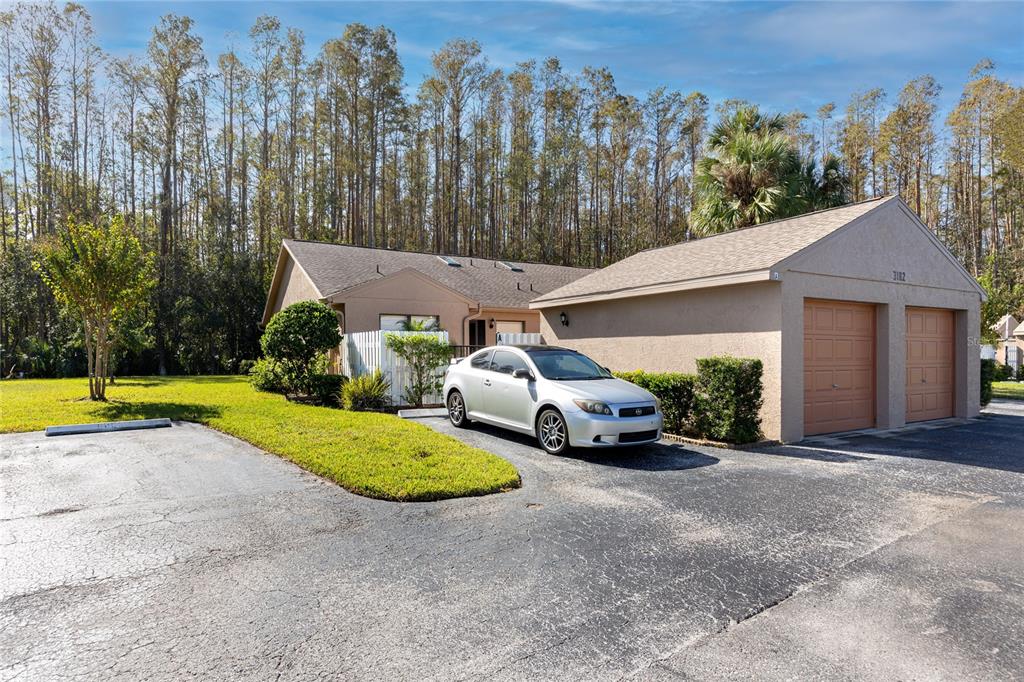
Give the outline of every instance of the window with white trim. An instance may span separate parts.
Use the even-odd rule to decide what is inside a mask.
[[[378,317],[380,322],[379,327],[381,331],[405,331],[409,325],[424,324],[425,330],[434,331],[440,331],[440,325],[439,316],[435,315],[382,314]]]

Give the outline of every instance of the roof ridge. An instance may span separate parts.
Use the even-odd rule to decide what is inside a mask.
[[[742,227],[662,246],[643,249],[635,253],[642,253],[660,250],[711,239],[780,223],[848,208],[873,202],[880,202],[898,197],[890,194],[870,198],[833,207],[822,209],[784,218],[780,218],[770,221]]]
[[[480,256],[473,256],[462,254],[438,253],[386,247],[375,247],[307,239],[283,238],[282,242],[302,243],[358,249],[391,253],[405,253],[419,255],[441,257],[448,257],[458,259],[474,259],[491,262],[499,263],[503,261],[531,265],[538,265],[581,270],[597,270],[598,268],[551,263],[518,259],[502,258],[491,258]]]

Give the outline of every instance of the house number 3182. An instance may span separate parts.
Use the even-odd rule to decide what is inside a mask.
[[[903,271],[892,271],[892,277],[893,281],[902,282],[906,282],[906,273]]]

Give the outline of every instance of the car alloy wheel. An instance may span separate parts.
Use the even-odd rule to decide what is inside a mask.
[[[466,409],[464,399],[459,391],[452,391],[448,399],[448,412],[451,423],[457,427],[461,427],[465,426],[467,421],[466,416]]]
[[[538,439],[543,448],[550,454],[559,454],[567,450],[568,436],[565,421],[559,413],[553,410],[546,410],[538,420],[537,433]]]

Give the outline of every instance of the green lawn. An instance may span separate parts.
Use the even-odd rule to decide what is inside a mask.
[[[358,494],[388,500],[423,501],[486,494],[519,487],[519,472],[507,461],[423,426],[391,415],[353,412],[287,402],[282,396],[254,391],[243,376],[120,379],[107,389],[108,403],[95,403],[81,398],[89,393],[85,379],[11,380],[0,382],[0,433],[39,430],[50,425],[161,417],[198,422],[234,436],[283,457]]]
[[[993,397],[1005,399],[1015,399],[1024,400],[1024,383],[1020,383],[1007,381],[1001,382],[993,382],[992,386],[993,390]]]

